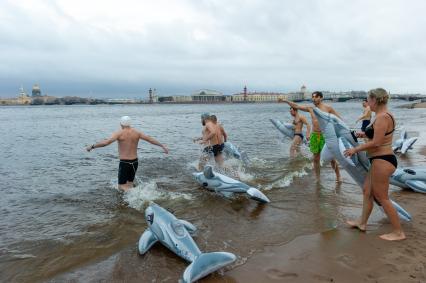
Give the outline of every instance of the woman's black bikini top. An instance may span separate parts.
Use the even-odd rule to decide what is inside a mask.
[[[373,139],[374,135],[374,130],[373,125],[374,123],[365,128],[365,132],[364,132],[368,139]],[[385,113],[387,114],[391,117],[393,124],[393,129],[389,132],[385,133],[385,137],[386,136],[394,132],[395,128],[395,122],[393,117],[389,113]]]

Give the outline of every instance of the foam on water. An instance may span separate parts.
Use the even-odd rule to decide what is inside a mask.
[[[181,199],[190,200],[193,198],[190,194],[178,192],[171,192],[162,190],[158,188],[156,182],[151,180],[147,182],[139,181],[137,186],[130,190],[124,193],[123,200],[127,202],[129,206],[135,209],[142,211],[148,205],[150,201],[160,200]]]
[[[281,188],[290,186],[290,185],[293,181],[294,178],[298,178],[307,175],[306,169],[309,169],[309,167],[313,167],[308,165],[297,171],[289,172],[289,173],[284,176],[284,177],[279,179],[264,187],[265,190],[269,190],[273,188]]]

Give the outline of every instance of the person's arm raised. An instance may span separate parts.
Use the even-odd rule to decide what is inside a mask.
[[[291,107],[295,109],[301,110],[302,111],[309,112],[309,108],[310,108],[309,106],[301,105],[295,103],[291,101],[285,99],[281,101],[284,103],[286,103]]]
[[[89,152],[95,148],[104,147],[116,141],[117,140],[119,135],[118,132],[114,132],[111,137],[102,141],[98,142],[86,147],[86,150]]]
[[[165,154],[169,154],[167,153],[169,152],[167,147],[159,142],[155,139],[141,132],[139,132],[139,138],[152,144],[158,146],[162,148]]]

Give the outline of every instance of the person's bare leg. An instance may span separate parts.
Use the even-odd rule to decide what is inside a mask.
[[[379,201],[388,217],[391,223],[393,230],[391,233],[381,235],[380,238],[391,241],[402,240],[406,238],[401,226],[397,211],[390,200],[388,195],[389,185],[389,178],[395,170],[395,167],[390,163],[384,160],[376,159],[372,164],[374,171],[374,176],[372,176],[372,186],[374,197]]]
[[[128,183],[124,184],[119,184],[118,187],[119,189],[125,192],[126,192],[132,187],[129,187]]]
[[[300,145],[302,140],[301,140],[300,136],[294,136],[292,144],[290,148],[290,157],[293,158],[295,157],[298,152],[300,152]]]
[[[366,231],[366,226],[374,205],[373,197],[371,191],[370,179],[370,175],[369,173],[365,179],[363,187],[363,202],[362,213],[360,219],[354,220],[349,220],[345,222],[353,228],[357,228],[361,231]]]
[[[206,155],[202,153],[202,155],[201,155],[199,160],[198,169],[199,171],[203,171],[204,167],[207,163],[208,159],[208,155]]]
[[[337,161],[334,159],[332,160],[331,161],[331,166],[334,170],[336,175],[336,182],[342,182],[340,174],[340,172]]]
[[[316,181],[319,182],[320,180],[320,153],[315,153],[317,154],[313,154],[313,161],[314,169],[316,177]]]

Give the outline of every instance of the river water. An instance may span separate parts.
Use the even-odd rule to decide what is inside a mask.
[[[231,268],[243,263],[252,255],[267,245],[282,244],[302,235],[333,229],[348,217],[358,215],[361,202],[360,191],[346,173],[343,184],[336,184],[334,173],[329,165],[322,169],[322,181],[317,184],[313,175],[308,148],[302,148],[302,155],[293,160],[289,159],[289,141],[284,139],[270,122],[271,117],[291,122],[288,105],[280,104],[225,104],[221,105],[125,105],[0,107],[0,190],[2,194],[0,201],[0,282],[60,282],[72,279],[83,282],[100,280],[115,281],[133,279],[140,282],[176,282],[188,264],[157,244],[143,258],[136,254],[136,242],[146,227],[143,211],[151,200],[170,210],[178,217],[192,222],[199,230],[196,241],[202,251],[228,251],[238,255],[238,260]],[[203,111],[215,114],[228,132],[230,141],[244,151],[251,160],[247,167],[234,160],[228,160],[227,164],[240,175],[241,180],[262,190],[271,201],[269,205],[261,205],[244,197],[225,198],[200,188],[192,178],[202,148],[191,140],[201,134],[200,115]],[[168,146],[171,154],[165,155],[160,148],[143,142],[139,144],[139,169],[137,173],[137,187],[123,195],[117,191],[117,148],[115,144],[87,153],[84,146],[107,137],[119,127],[119,118],[124,115],[132,116],[134,126]],[[415,135],[424,130],[426,113],[421,109],[399,109],[393,107],[401,102],[391,102],[398,125],[395,138],[399,136],[400,129],[407,128],[409,135]],[[353,123],[362,111],[360,102],[331,103],[351,127],[361,127]],[[410,165],[420,160],[405,158],[400,162]]]

